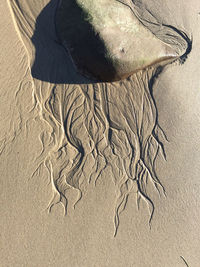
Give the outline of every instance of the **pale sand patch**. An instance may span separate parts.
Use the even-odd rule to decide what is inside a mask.
[[[83,0],[85,1],[62,1],[57,10],[55,22],[58,36],[60,41],[70,53],[75,64],[81,73],[90,75],[94,79],[101,81],[111,81],[120,80],[128,77],[139,70],[151,65],[155,65],[156,62],[171,60],[172,61],[185,52],[185,47],[184,40],[180,41],[180,36],[173,30],[163,25],[161,30],[161,25],[157,24],[157,32],[160,30],[159,38],[145,26],[143,20],[139,16],[133,4],[129,5],[127,1],[123,2],[114,0],[108,1],[107,0],[93,1]],[[174,49],[174,47],[169,45],[170,38],[177,44],[178,49]],[[155,22],[152,26],[149,22],[149,28],[155,27]],[[164,34],[166,42],[161,41]],[[168,36],[165,34],[168,30]]]

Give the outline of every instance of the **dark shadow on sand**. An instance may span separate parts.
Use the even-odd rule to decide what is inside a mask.
[[[69,54],[63,46],[58,42],[58,38],[56,33],[55,24],[55,15],[59,0],[52,0],[42,11],[38,17],[36,23],[35,31],[32,37],[32,41],[35,47],[35,59],[32,68],[32,76],[37,79],[43,81],[59,84],[80,84],[89,83],[93,82],[79,74],[74,66]]]
[[[60,21],[56,24],[56,12],[59,4],[59,0],[52,0],[41,12],[36,21],[36,25],[34,34],[32,38],[32,41],[35,47],[35,60],[32,69],[32,76],[36,79],[52,83],[63,84],[79,84],[101,82],[101,78],[96,76],[98,79],[91,79],[81,75],[77,70],[68,51],[64,47],[61,43],[60,38],[58,35],[59,30],[58,28]],[[94,31],[90,24],[85,19],[85,15],[81,9],[73,0],[68,0],[65,8],[66,16],[63,27],[61,22],[61,28],[67,26],[67,31],[65,31],[65,36],[69,45],[73,46],[73,50],[72,55],[82,70],[82,73],[87,74],[93,74],[93,71],[98,74],[98,68],[104,75],[108,74],[107,81],[109,81],[109,75],[112,79],[116,74],[112,63],[107,61],[105,54],[107,53],[105,47],[99,36]]]

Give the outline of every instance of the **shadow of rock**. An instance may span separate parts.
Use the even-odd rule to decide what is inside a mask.
[[[52,0],[42,11],[36,20],[36,24],[35,31],[32,37],[32,41],[35,47],[35,59],[32,68],[32,76],[36,79],[52,83],[63,84],[78,84],[91,83],[95,82],[84,77],[78,73],[68,53],[64,48],[59,42],[56,34],[55,23],[55,15],[59,0]]]

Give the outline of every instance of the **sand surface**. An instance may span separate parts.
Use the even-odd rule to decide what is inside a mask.
[[[200,80],[199,76],[200,34],[200,4],[198,0],[193,0],[189,2],[177,0],[142,1],[139,10],[142,16],[157,20],[160,24],[171,25],[187,34],[192,40],[192,50],[184,64],[177,62],[166,67],[156,80],[151,80],[155,73],[154,68],[138,72],[122,82],[108,83],[94,83],[77,73],[69,55],[64,47],[58,42],[54,20],[59,0],[1,0],[0,5],[1,44],[0,57],[1,124],[0,137],[0,187],[0,266],[19,266],[108,267],[133,267],[176,267],[182,266],[199,267],[200,257],[199,249],[200,245],[199,231],[200,185]]]

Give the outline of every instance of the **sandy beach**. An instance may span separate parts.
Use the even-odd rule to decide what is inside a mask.
[[[104,40],[108,55],[102,61],[96,50],[77,34],[81,23],[70,25],[73,14],[66,3],[72,2],[55,0],[1,0],[0,7],[1,40],[0,61],[0,92],[1,97],[0,114],[1,127],[0,134],[0,202],[1,206],[0,211],[0,266],[5,267],[59,266],[66,267],[199,267],[200,257],[199,249],[200,201],[200,79],[199,75],[200,63],[198,57],[200,53],[200,4],[198,0],[188,2],[181,0],[170,0],[117,1],[116,8],[113,0],[113,11],[119,7],[123,10],[118,14],[121,22],[126,11],[130,27],[125,21],[118,26],[118,20],[112,18],[113,24],[107,28],[106,19],[112,17],[112,12],[106,15],[100,28],[97,20],[92,20],[100,41]],[[93,2],[78,0],[79,5],[89,12]],[[90,17],[101,16],[100,6],[94,6]],[[132,23],[130,7],[136,14]],[[130,30],[133,24],[138,26],[132,34]],[[106,11],[106,0],[101,0]],[[125,37],[128,41],[121,45]]]

